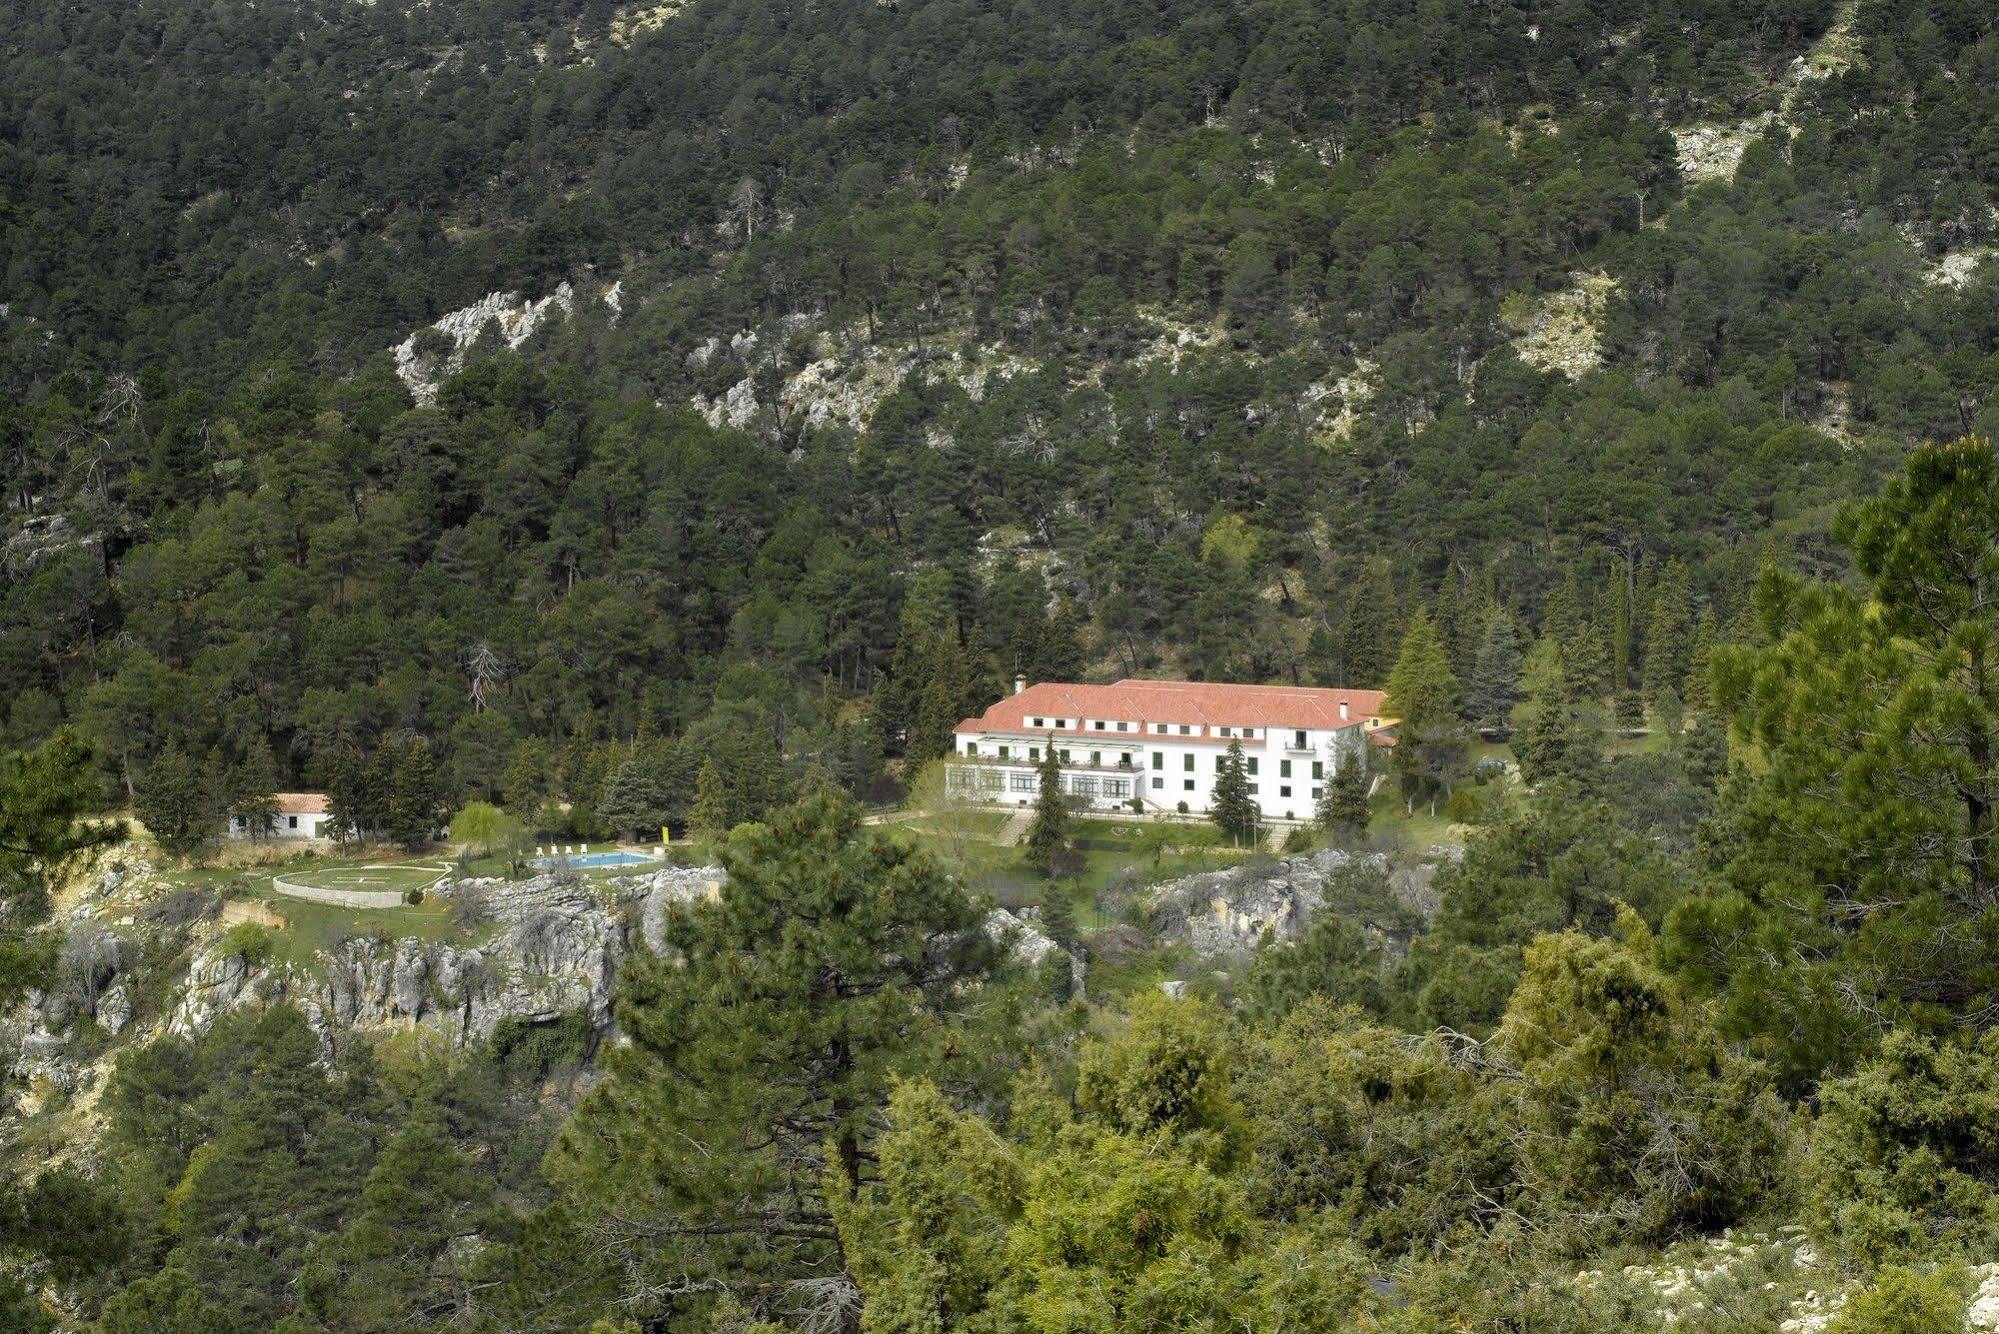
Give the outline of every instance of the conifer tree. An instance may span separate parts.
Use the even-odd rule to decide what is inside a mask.
[[[430,746],[419,737],[398,748],[384,748],[391,765],[387,814],[382,832],[409,852],[420,850],[432,841],[444,815],[440,788]]]
[[[1061,783],[1061,777],[1053,734],[1047,738],[1038,767],[1038,795],[1033,817],[1026,835],[1025,859],[1045,875],[1052,873],[1067,843],[1069,814]]]
[[[134,810],[163,849],[177,856],[193,852],[213,837],[218,811],[205,771],[176,747],[164,748],[141,776],[134,795]]]
[[[1238,842],[1254,842],[1261,813],[1254,797],[1250,792],[1245,759],[1240,742],[1232,742],[1224,757],[1213,787],[1211,818],[1214,823]]]
[[[1429,793],[1433,807],[1437,790],[1447,788],[1462,773],[1470,739],[1457,709],[1457,683],[1451,671],[1434,624],[1426,611],[1420,608],[1410,619],[1396,664],[1388,679],[1385,711],[1396,720],[1394,762],[1404,784],[1405,804],[1412,809],[1419,795]]]
[[[1519,699],[1522,658],[1516,627],[1510,611],[1495,607],[1487,619],[1465,692],[1466,709],[1474,728],[1488,734],[1504,734],[1510,729],[1512,712]]]
[[[1369,794],[1371,780],[1366,742],[1354,752],[1336,761],[1332,775],[1323,788],[1317,811],[1318,823],[1335,839],[1351,842],[1365,832],[1371,817]]]
[[[1521,725],[1512,743],[1525,781],[1537,784],[1559,777],[1587,785],[1597,778],[1602,755],[1596,729],[1582,716],[1582,705],[1568,685],[1557,645],[1547,639],[1537,646],[1528,678],[1527,697],[1521,709]]]
[[[965,1057],[978,982],[996,962],[996,947],[977,927],[988,909],[928,854],[862,827],[858,808],[825,791],[729,837],[718,897],[675,906],[665,916],[660,950],[631,958],[617,998],[617,1022],[628,1041],[606,1052],[606,1074],[567,1123],[549,1159],[567,1209],[600,1244],[616,1248],[640,1309],[657,1312],[664,1285],[703,1275],[695,1294],[728,1291],[768,1311],[795,1282],[822,1282],[843,1264],[833,1227],[834,1207],[875,1179],[874,1141],[891,1087],[918,1072],[972,1075]]]
[[[1690,590],[1686,568],[1676,560],[1669,563],[1654,588],[1645,642],[1644,673],[1645,696],[1656,710],[1667,692],[1682,693],[1689,669],[1691,646],[1689,639]]]
[[[1704,610],[1696,625],[1690,652],[1688,669],[1682,694],[1684,707],[1695,714],[1705,713],[1711,705],[1711,675],[1713,655],[1717,644],[1716,616],[1711,606]]]
[[[729,795],[714,758],[711,754],[703,760],[696,781],[695,801],[690,814],[691,827],[699,834],[712,837],[726,833],[731,828]]]

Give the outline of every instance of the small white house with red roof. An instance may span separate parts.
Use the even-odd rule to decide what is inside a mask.
[[[227,831],[231,838],[267,837],[290,839],[317,839],[331,837],[324,829],[331,817],[328,798],[321,793],[282,792],[273,794],[275,812],[268,831],[252,829],[249,821],[241,816],[230,816]]]
[[[1392,741],[1382,691],[1128,679],[1109,685],[1016,681],[1014,693],[957,726],[946,779],[953,794],[979,802],[1015,806],[1033,805],[1039,790],[1038,766],[1046,748],[1055,749],[1065,792],[1087,809],[1206,814],[1223,759],[1232,744],[1243,748],[1251,791],[1266,820],[1309,820],[1331,775],[1365,756],[1364,746]]]

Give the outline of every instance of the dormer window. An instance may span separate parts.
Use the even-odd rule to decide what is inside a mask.
[[[1038,729],[1044,727],[1044,719],[1040,717],[1035,717],[1031,719],[1031,725]]]

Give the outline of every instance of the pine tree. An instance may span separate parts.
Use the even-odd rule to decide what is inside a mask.
[[[623,761],[613,770],[596,805],[596,813],[613,829],[629,838],[640,839],[649,838],[662,829],[667,820],[667,795],[645,765],[635,756]]]
[[[1597,777],[1602,755],[1596,731],[1582,716],[1580,704],[1565,678],[1558,646],[1546,638],[1536,646],[1527,676],[1527,697],[1521,709],[1522,723],[1512,742],[1525,781],[1537,784],[1557,777],[1588,784]]]
[[[731,825],[729,817],[729,796],[720,771],[711,755],[703,759],[696,781],[695,801],[690,816],[691,827],[699,834],[714,837],[727,833]]]
[[[830,1217],[834,1201],[850,1199],[876,1177],[874,1144],[891,1087],[920,1072],[971,1067],[969,1025],[979,981],[995,962],[996,946],[977,928],[987,909],[926,852],[863,828],[858,808],[824,792],[732,835],[723,852],[719,894],[667,911],[659,950],[635,950],[620,982],[616,1019],[625,1041],[606,1051],[603,1077],[569,1119],[548,1159],[567,1209],[600,1244],[614,1247],[631,1283],[652,1294],[694,1272],[709,1284],[746,1295],[843,1272]]]
[[[1683,692],[1688,673],[1691,648],[1689,641],[1690,582],[1684,566],[1676,560],[1669,563],[1653,591],[1645,645],[1644,670],[1645,696],[1656,709],[1666,692]]]
[[[1366,832],[1371,816],[1369,793],[1371,778],[1369,770],[1367,743],[1363,741],[1359,748],[1336,763],[1331,777],[1323,788],[1317,811],[1319,823],[1336,840],[1351,842]]]
[[[217,817],[216,803],[204,772],[184,752],[172,747],[162,750],[141,777],[134,795],[134,810],[163,849],[178,856],[193,852],[212,837]]]
[[[1437,790],[1447,790],[1463,770],[1470,740],[1457,709],[1457,683],[1451,671],[1433,620],[1420,608],[1410,620],[1394,670],[1389,674],[1385,710],[1395,720],[1394,762],[1403,779],[1406,806],[1412,809],[1419,795],[1428,792],[1433,808]]]
[[[1697,623],[1690,652],[1688,669],[1682,693],[1685,709],[1697,715],[1704,714],[1711,706],[1711,676],[1713,656],[1717,641],[1716,616],[1712,607],[1703,610]]]
[[[1495,608],[1488,617],[1466,689],[1466,707],[1473,726],[1481,732],[1504,735],[1510,728],[1513,708],[1520,698],[1521,651],[1513,616],[1503,608]]]
[[[1054,737],[1050,734],[1038,767],[1039,789],[1034,815],[1025,839],[1025,859],[1045,875],[1052,873],[1067,842],[1069,813],[1062,789],[1060,772]]]
[[[384,833],[407,851],[418,851],[432,843],[444,813],[437,773],[429,745],[421,739],[414,739],[393,751],[387,817],[383,824]]]
[[[1393,662],[1397,613],[1394,585],[1386,562],[1371,562],[1360,578],[1351,586],[1340,634],[1340,672],[1342,684],[1355,688],[1378,688]]]
[[[366,777],[361,758],[350,749],[342,748],[328,761],[325,781],[328,809],[327,831],[342,845],[363,839],[371,830],[367,822],[364,789]]]
[[[1211,812],[1213,822],[1238,842],[1254,842],[1261,814],[1256,801],[1250,792],[1245,759],[1240,742],[1231,742],[1214,783]]]
[[[262,839],[272,832],[278,811],[275,795],[280,781],[274,756],[264,738],[259,735],[241,763],[231,773],[229,781],[230,800],[227,814],[241,822],[253,838]]]

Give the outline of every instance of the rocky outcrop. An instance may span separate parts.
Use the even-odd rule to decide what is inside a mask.
[[[356,937],[316,956],[314,968],[253,960],[233,951],[226,936],[196,955],[168,1028],[178,1034],[199,1034],[230,1008],[296,1003],[332,1050],[356,1033],[411,1027],[429,1028],[456,1046],[482,1040],[508,1019],[542,1022],[580,1011],[600,1033],[611,1027],[611,997],[620,961],[637,940],[657,948],[669,907],[715,892],[721,873],[715,868],[671,868],[604,884],[551,875],[517,883],[489,880],[447,881],[434,892],[461,901],[469,915],[485,919],[493,933],[476,947],[414,938]]]
[[[1385,890],[1378,903],[1349,903],[1345,892],[1329,894],[1347,867],[1372,868],[1382,877],[1373,883],[1385,886],[1389,868],[1384,858],[1327,850],[1314,854],[1186,877],[1155,888],[1147,909],[1154,930],[1163,938],[1185,941],[1202,958],[1237,958],[1251,954],[1266,937],[1279,941],[1296,938],[1316,914],[1327,907],[1329,897],[1337,897],[1336,910],[1357,911],[1382,931],[1397,931],[1408,925],[1412,914]]]
[[[1068,971],[1069,995],[1082,996],[1084,989],[1084,964],[1081,958],[1044,933],[1035,923],[1005,909],[995,909],[983,920],[982,929],[989,938],[1006,950],[1014,960],[1032,970],[1038,970],[1051,958],[1060,958]]]

